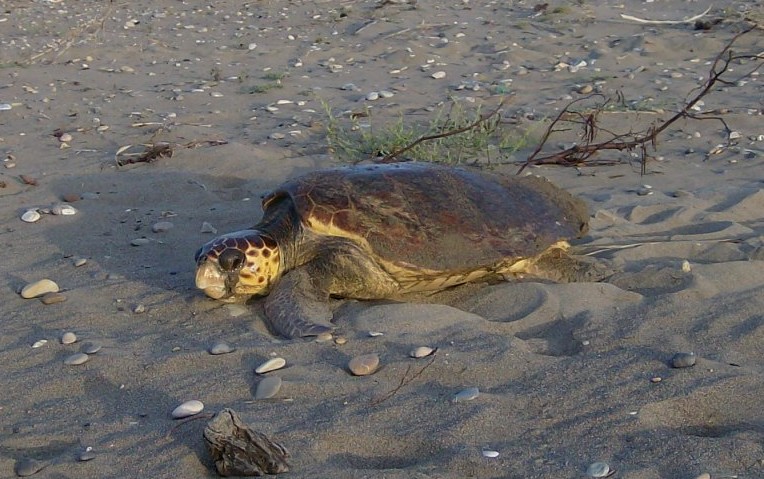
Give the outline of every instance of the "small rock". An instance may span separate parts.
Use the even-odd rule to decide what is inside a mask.
[[[580,94],[588,94],[592,92],[594,90],[593,89],[592,85],[587,84],[582,86],[576,91]]]
[[[73,139],[72,135],[68,133],[64,133],[60,135],[59,140],[60,142],[65,143],[71,142]]]
[[[100,343],[94,342],[87,342],[89,343],[85,343],[82,345],[81,352],[82,352],[89,355],[95,354],[98,352],[102,349],[102,345]]]
[[[208,351],[212,355],[218,355],[227,354],[235,351],[235,348],[228,344],[224,342],[217,342],[212,345]]]
[[[215,234],[217,233],[217,229],[213,227],[210,223],[206,222],[203,222],[200,231],[202,233],[210,233]]]
[[[61,339],[61,343],[65,345],[72,344],[76,342],[77,341],[77,337],[75,333],[71,332],[67,332],[62,335]]]
[[[72,264],[73,262],[73,266],[78,267],[80,267],[86,264],[87,263],[87,259],[85,258],[74,258]]]
[[[437,350],[432,348],[424,346],[421,346],[414,349],[409,353],[410,357],[415,358],[422,358],[432,354]]]
[[[711,475],[708,473],[703,473],[699,475],[694,479],[711,479]]]
[[[83,364],[89,360],[89,356],[84,353],[75,353],[65,359],[64,364],[69,365],[79,365]]]
[[[28,284],[21,290],[21,296],[26,299],[34,298],[48,293],[60,291],[58,285],[53,281],[49,279],[41,279],[41,280]]]
[[[204,405],[201,401],[195,400],[190,400],[183,403],[178,406],[171,412],[171,416],[175,419],[180,419],[188,417],[195,415],[199,413],[204,409]]]
[[[690,262],[687,260],[683,260],[681,267],[682,272],[686,273],[690,273],[692,269]]]
[[[359,91],[360,89],[355,84],[351,83],[348,83],[341,86],[340,89],[344,91]]]
[[[170,222],[164,221],[160,222],[158,222],[153,225],[152,226],[152,231],[155,233],[161,233],[166,232],[173,228],[174,224]]]
[[[44,339],[40,340],[39,340],[33,343],[31,347],[35,349],[39,348],[45,345],[48,341]]]
[[[339,345],[343,345],[347,343],[347,338],[341,336],[339,337],[338,337],[334,340],[335,344]]]
[[[332,333],[327,331],[327,332],[320,333],[316,338],[315,342],[325,342],[332,341],[333,337]]]
[[[446,77],[446,72],[444,71],[439,71],[432,73],[431,77],[435,79],[441,79]]]
[[[499,452],[492,450],[483,450],[482,453],[483,456],[487,458],[495,458],[499,456]]]
[[[15,466],[14,471],[18,477],[25,477],[33,475],[40,471],[49,465],[50,462],[40,461],[33,459],[25,458],[17,461]]]
[[[29,209],[24,212],[21,216],[21,220],[27,223],[33,223],[39,221],[41,216],[38,210],[34,209]]]
[[[379,93],[379,97],[384,98],[390,98],[394,96],[394,93],[386,90],[381,90]]]
[[[81,198],[79,194],[69,193],[70,194],[66,194],[62,195],[62,200],[66,203],[70,203],[75,202],[80,200]]]
[[[595,462],[590,465],[587,469],[586,474],[591,477],[598,478],[605,477],[609,476],[611,472],[610,468],[608,464],[604,462]]]
[[[88,447],[85,451],[81,452],[77,457],[77,460],[81,462],[86,462],[91,460],[95,458],[96,454],[92,451],[92,448]]]
[[[380,96],[378,92],[372,91],[373,92],[369,92],[366,96],[366,100],[370,101],[374,101],[378,99],[379,99]]]
[[[40,300],[43,304],[48,305],[64,302],[67,300],[67,297],[63,294],[59,292],[49,292],[40,297]]]
[[[671,358],[670,363],[673,368],[686,368],[694,366],[696,363],[696,356],[694,352],[684,353],[686,352],[677,353]]]
[[[371,337],[380,337],[384,335],[384,333],[383,332],[375,331],[371,331],[367,334]]]
[[[274,397],[278,392],[282,384],[282,379],[277,376],[270,376],[264,378],[258,383],[255,394],[255,399],[268,399]]]
[[[147,238],[136,238],[131,241],[131,245],[134,246],[142,246],[147,244],[151,241]]]
[[[271,139],[279,140],[280,139],[284,139],[286,135],[282,133],[276,132],[273,133],[269,135],[270,140]]]
[[[132,310],[134,314],[141,314],[145,312],[146,310],[146,306],[142,304],[137,304]]]
[[[479,396],[479,389],[476,387],[471,387],[463,390],[455,394],[453,401],[456,402],[460,402],[473,400]]]
[[[729,134],[729,140],[733,140],[741,138],[741,133],[737,131],[731,131]]]
[[[350,360],[348,364],[348,368],[353,375],[358,376],[363,376],[372,374],[378,369],[380,360],[377,354],[368,354],[364,355],[358,356]]]
[[[286,364],[286,360],[280,357],[276,357],[268,360],[263,363],[254,370],[258,374],[262,374],[283,368]]]

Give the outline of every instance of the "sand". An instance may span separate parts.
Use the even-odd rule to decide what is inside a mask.
[[[192,398],[205,402],[204,414],[232,407],[252,426],[291,451],[289,477],[376,478],[583,478],[589,464],[605,460],[621,479],[764,477],[764,149],[760,76],[753,76],[707,95],[703,110],[730,109],[722,118],[740,135],[735,147],[708,154],[728,137],[720,121],[679,121],[661,138],[645,177],[627,151],[603,155],[621,164],[577,169],[548,166],[530,169],[584,198],[592,210],[591,230],[582,247],[602,246],[619,273],[605,283],[549,284],[531,282],[470,286],[411,302],[339,302],[334,321],[347,344],[276,340],[263,326],[261,304],[229,307],[208,299],[193,287],[194,251],[214,235],[200,231],[205,221],[222,233],[250,226],[260,217],[259,197],[288,177],[339,163],[326,148],[324,101],[336,113],[372,107],[375,125],[405,117],[425,121],[449,98],[491,109],[501,100],[488,86],[503,83],[512,93],[503,115],[522,119],[554,116],[583,85],[596,83],[606,95],[618,91],[646,108],[602,115],[599,123],[623,132],[664,118],[707,76],[708,64],[740,28],[734,22],[745,13],[762,14],[754,0],[717,5],[708,17],[728,19],[705,32],[689,25],[646,25],[622,19],[620,13],[660,20],[681,19],[704,11],[711,3],[670,0],[549,4],[546,15],[535,15],[532,2],[230,2],[127,1],[5,1],[0,18],[0,101],[13,107],[0,113],[0,152],[5,160],[0,191],[3,286],[0,290],[0,477],[13,477],[20,460],[32,458],[48,464],[35,478],[217,477],[201,436],[207,418],[176,422],[169,414],[179,404]],[[275,399],[255,401],[255,367],[274,355],[286,358],[282,387]],[[172,143],[173,157],[117,168],[115,155],[122,147],[157,142]],[[44,277],[57,281],[68,301],[50,305],[19,297],[20,287]],[[21,213],[85,194],[74,216],[44,215],[38,223],[22,223]],[[352,377],[345,368],[350,357],[378,353],[383,367],[370,377]],[[99,341],[104,348],[79,367],[63,363],[87,341]],[[742,38],[736,51],[764,52],[760,29]],[[675,370],[668,363],[676,352],[695,352],[697,365]],[[238,348],[232,353],[214,357],[205,350],[220,339]],[[473,401],[453,402],[455,393],[476,386],[481,394]],[[412,347],[439,348],[434,357],[409,359]],[[396,93],[390,98],[366,102],[367,93],[384,89]],[[481,90],[455,90],[462,81],[483,81]],[[78,342],[63,346],[59,339],[66,331],[76,332]],[[154,234],[152,224],[170,220],[174,228]],[[588,61],[577,73],[555,64]],[[96,457],[86,463],[75,460],[88,447]],[[503,164],[495,169],[514,175],[517,164]],[[53,133],[71,133],[67,149]],[[147,245],[130,246],[136,238],[149,238]],[[732,73],[743,75],[751,62]],[[351,82],[359,91],[340,89]]]

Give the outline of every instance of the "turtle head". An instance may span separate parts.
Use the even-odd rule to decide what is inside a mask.
[[[204,291],[210,298],[232,301],[244,297],[268,294],[271,286],[281,274],[280,256],[278,245],[271,237],[257,230],[242,230],[217,237],[200,248],[195,255],[196,265],[196,286]]]

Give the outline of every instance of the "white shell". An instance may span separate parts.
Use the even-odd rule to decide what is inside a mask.
[[[354,376],[365,376],[373,373],[378,369],[380,361],[379,356],[375,354],[367,354],[363,355],[357,356],[350,360],[348,364],[348,368]]]
[[[483,456],[487,458],[495,458],[499,456],[499,452],[492,450],[483,450],[482,453]]]
[[[595,462],[590,465],[587,469],[586,474],[591,477],[598,478],[603,477],[607,477],[610,473],[610,468],[608,464],[604,462]]]
[[[257,386],[255,394],[255,399],[268,399],[274,397],[278,392],[282,384],[282,379],[277,376],[269,376],[260,381]]]
[[[199,413],[204,409],[204,405],[201,401],[195,400],[190,400],[181,404],[174,409],[171,414],[173,418],[178,419],[189,417],[195,415]]]
[[[431,77],[435,79],[441,79],[446,77],[446,72],[444,71],[437,71],[432,74]]]
[[[77,210],[72,206],[68,204],[62,203],[52,205],[51,210],[52,215],[58,215],[71,216],[77,214]]]
[[[31,347],[37,349],[35,348],[39,348],[43,346],[48,342],[46,339],[41,339],[43,340],[39,340],[33,343]]]
[[[83,364],[89,360],[89,356],[84,353],[75,353],[65,359],[64,363],[67,365],[79,365]]]
[[[479,396],[479,389],[476,387],[470,387],[459,392],[455,395],[453,401],[456,402],[460,402],[473,400]]]
[[[40,213],[35,209],[31,209],[26,211],[21,215],[21,220],[28,223],[33,223],[38,221],[41,217]]]
[[[691,272],[691,265],[689,261],[688,260],[684,260],[682,263],[681,270],[686,273],[687,273]]]
[[[280,357],[276,357],[268,360],[263,363],[254,370],[258,374],[262,374],[283,368],[286,364],[286,360]]]
[[[77,341],[77,337],[75,333],[71,332],[67,332],[62,335],[61,339],[61,343],[65,345],[74,343]]]
[[[21,291],[21,296],[26,299],[29,299],[41,296],[47,293],[52,293],[59,292],[59,286],[53,281],[49,279],[42,279],[35,282],[27,284]]]
[[[384,335],[384,333],[383,332],[375,331],[371,331],[367,334],[371,337],[379,337]]]

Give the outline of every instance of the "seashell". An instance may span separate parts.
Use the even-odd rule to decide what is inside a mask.
[[[71,216],[77,214],[77,210],[72,206],[68,204],[64,203],[58,203],[53,205],[50,210],[51,214],[56,215]]]
[[[495,458],[499,456],[499,452],[492,450],[483,450],[482,453],[483,456],[487,458]]]
[[[611,472],[611,470],[608,464],[604,462],[595,462],[590,465],[587,469],[586,473],[588,476],[596,478],[607,477],[613,473],[614,471]]]
[[[178,406],[172,411],[171,416],[175,419],[179,419],[189,417],[195,415],[199,413],[204,409],[204,405],[201,401],[195,400],[190,400],[183,403]]]
[[[59,291],[59,286],[53,281],[49,279],[42,279],[35,282],[27,284],[21,291],[21,296],[26,299],[34,298],[49,293],[54,293]]]
[[[89,360],[89,356],[84,353],[75,353],[65,359],[64,364],[69,365],[79,365],[83,364]]]
[[[454,397],[453,402],[460,402],[473,400],[479,396],[479,389],[476,387],[471,387],[463,390],[457,393]]]
[[[211,355],[218,355],[227,354],[236,351],[234,347],[224,342],[218,342],[212,345],[208,351]]]
[[[696,357],[694,352],[685,353],[685,352],[677,353],[671,358],[670,363],[673,368],[685,368],[690,367],[695,365],[696,361]]]
[[[46,339],[41,339],[43,340],[39,340],[33,343],[31,347],[35,349],[39,348],[43,346],[48,342]]]
[[[77,337],[75,333],[71,332],[67,332],[62,335],[61,339],[61,343],[65,345],[71,344],[77,341]]]
[[[258,374],[265,374],[265,373],[283,368],[286,364],[286,360],[280,357],[276,357],[268,360],[263,363],[254,370]]]
[[[38,221],[42,217],[37,209],[29,209],[24,212],[21,216],[21,220],[28,223],[33,223]]]

